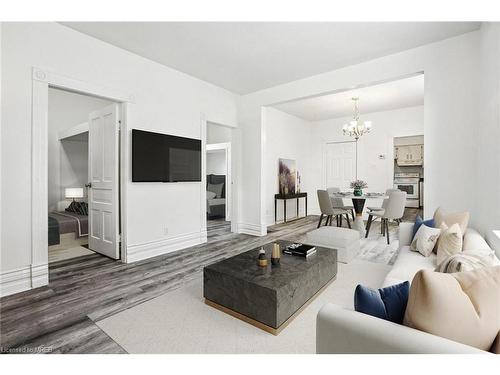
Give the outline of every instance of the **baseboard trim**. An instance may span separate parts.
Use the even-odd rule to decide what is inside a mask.
[[[130,263],[165,254],[192,246],[207,242],[207,231],[200,231],[176,236],[165,239],[134,245],[129,245],[127,248],[127,263]]]
[[[238,233],[251,235],[256,236],[263,236],[267,234],[267,228],[264,224],[264,226],[256,224],[244,223],[238,223]]]
[[[0,273],[0,297],[3,297],[46,285],[48,285],[48,264],[42,264],[38,265],[32,265],[12,270],[4,271]]]
[[[31,278],[32,288],[35,288],[43,286],[48,285],[49,281],[48,272],[48,264],[42,264],[38,265],[31,265]]]

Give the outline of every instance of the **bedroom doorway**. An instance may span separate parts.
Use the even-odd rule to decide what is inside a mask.
[[[224,234],[231,233],[232,209],[233,196],[232,187],[232,159],[231,155],[232,141],[232,128],[217,124],[208,122],[207,127],[206,162],[206,205],[207,233],[208,241]]]
[[[118,185],[119,175],[118,155],[119,151],[118,145],[119,105],[109,100],[50,87],[48,87],[48,132],[47,136],[48,154],[47,172],[48,246],[48,263],[50,263],[98,253],[119,260],[119,246],[117,242],[119,227]]]

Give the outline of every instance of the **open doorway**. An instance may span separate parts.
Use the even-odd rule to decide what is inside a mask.
[[[50,263],[98,253],[119,260],[119,245],[113,233],[119,233],[119,206],[118,202],[119,158],[118,137],[119,105],[109,100],[48,87],[48,132],[47,137],[48,153],[47,174],[48,178],[47,195],[48,223],[48,262]]]
[[[215,237],[231,232],[232,208],[232,161],[231,154],[232,146],[232,128],[209,122],[207,122],[206,164],[206,179],[207,199],[206,206],[207,228],[207,236],[209,241]]]

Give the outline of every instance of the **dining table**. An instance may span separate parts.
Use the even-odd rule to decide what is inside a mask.
[[[353,223],[351,227],[353,230],[357,230],[360,234],[360,238],[365,236],[366,231],[363,219],[363,212],[366,200],[369,199],[385,199],[389,197],[383,193],[368,193],[360,195],[355,195],[352,193],[334,193],[329,195],[332,198],[351,199],[355,213],[355,218]]]

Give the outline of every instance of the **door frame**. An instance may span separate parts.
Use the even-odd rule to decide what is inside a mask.
[[[241,164],[241,128],[236,126],[226,125],[219,122],[208,119],[204,113],[200,113],[200,135],[202,143],[202,165],[201,172],[202,174],[200,194],[200,217],[202,237],[202,242],[207,242],[207,226],[206,203],[206,160],[207,132],[208,124],[210,123],[231,129],[231,157],[230,161],[231,165],[231,193],[232,197],[231,204],[231,233],[239,233],[239,222],[240,218],[239,213],[239,187]]]
[[[226,168],[226,179],[225,194],[226,192],[225,217],[226,221],[232,222],[232,175],[231,146],[231,142],[223,142],[225,143],[209,144],[206,145],[206,151],[207,155],[209,151],[224,151]],[[206,164],[206,158],[205,161]]]
[[[329,186],[326,186],[327,182],[327,163],[326,159],[327,157],[327,151],[326,149],[328,145],[333,144],[351,143],[355,143],[355,177],[357,180],[358,172],[358,142],[355,140],[350,141],[345,140],[347,141],[327,141],[323,142],[322,147],[322,174],[321,178],[322,184],[325,190]]]
[[[127,127],[127,116],[132,99],[130,95],[121,93],[117,90],[67,77],[48,70],[32,66],[32,109],[31,134],[32,138],[31,161],[31,288],[43,286],[48,284],[48,235],[47,231],[48,223],[48,188],[47,184],[48,174],[48,91],[50,87],[86,95],[103,98],[118,103],[120,107],[120,114],[121,122],[119,134],[120,157],[120,172],[119,193],[120,205],[119,223],[121,230],[121,246],[120,255],[121,261],[126,262],[126,229],[127,225],[126,218],[126,190],[128,174],[128,160],[126,156],[126,145],[128,140]]]

